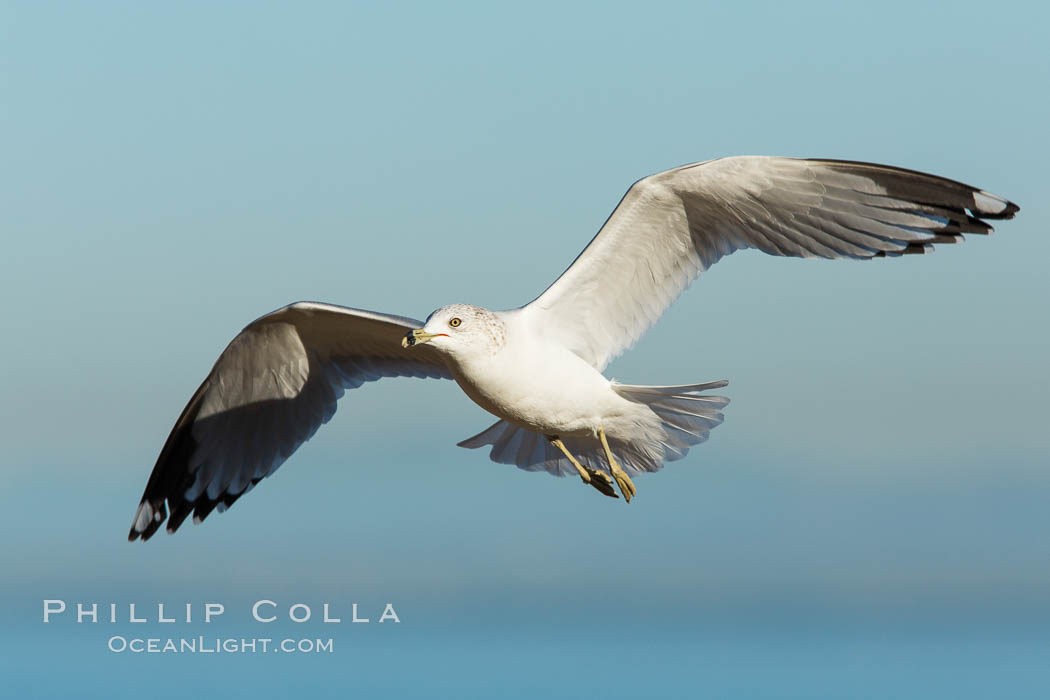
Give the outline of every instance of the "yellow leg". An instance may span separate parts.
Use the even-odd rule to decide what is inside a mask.
[[[604,494],[614,498],[618,498],[612,486],[612,482],[608,475],[603,472],[597,471],[584,467],[569,451],[562,441],[558,438],[548,438],[554,446],[558,447],[565,455],[577,470],[583,482],[592,486]]]
[[[636,493],[636,489],[628,475],[614,457],[609,446],[603,426],[599,426],[599,437],[609,462],[613,477],[614,477],[626,502],[629,503],[631,499]]]

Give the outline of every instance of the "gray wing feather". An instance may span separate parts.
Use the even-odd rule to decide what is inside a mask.
[[[993,230],[983,219],[1010,219],[1019,209],[1014,203],[968,185],[924,173],[870,163],[757,156],[743,156],[688,165],[644,178],[632,186],[592,241],[568,269],[539,297],[525,307],[568,347],[599,369],[632,345],[701,272],[735,250],[754,248],[776,256],[862,259],[928,252],[934,244],[958,242],[965,233],[986,234]]]
[[[191,512],[199,523],[215,508],[222,512],[280,465],[334,415],[338,400],[346,391],[383,377],[400,376],[450,378],[449,370],[436,352],[424,346],[405,351],[399,340],[409,330],[424,325],[418,320],[317,303],[300,301],[253,321],[229,344],[182,413],[163,448],[149,480],[129,534],[129,539],[148,539],[168,517],[168,532],[174,532]]]

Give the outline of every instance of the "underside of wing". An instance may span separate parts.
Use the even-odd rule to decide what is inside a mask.
[[[274,471],[333,414],[344,391],[383,377],[405,376],[450,378],[449,371],[438,354],[429,348],[403,349],[400,340],[407,331],[423,324],[412,319],[311,302],[297,302],[252,322],[229,344],[181,414],[162,449],[132,523],[129,539],[149,539],[167,518],[167,531],[174,532],[190,514],[198,523],[216,509],[222,512]]]
[[[845,161],[754,156],[727,158],[682,167],[647,177],[632,186],[596,236],[573,263],[544,293],[524,308],[573,351],[599,369],[632,345],[701,272],[735,250],[754,248],[776,256],[865,259],[928,252],[934,244],[958,242],[964,234],[988,234],[993,228],[984,220],[1012,218],[1019,209],[1015,204],[972,186],[928,174],[883,165]]]

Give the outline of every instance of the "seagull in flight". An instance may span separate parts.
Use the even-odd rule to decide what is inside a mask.
[[[469,448],[489,447],[492,461],[559,476],[574,475],[606,496],[630,501],[637,493],[632,478],[681,458],[721,423],[728,399],[708,392],[728,385],[726,381],[666,386],[622,385],[602,375],[611,360],[632,346],[696,277],[727,254],[750,247],[775,256],[863,259],[929,252],[935,244],[957,243],[966,234],[990,234],[988,220],[1012,218],[1020,207],[984,190],[933,175],[872,163],[744,155],[691,164],[645,177],[632,185],[591,242],[560,277],[528,305],[502,312],[460,303],[436,309],[425,321],[316,302],[296,302],[252,321],[230,342],[180,415],[162,449],[133,519],[128,540],[148,540],[164,523],[171,534],[191,515],[198,524],[215,509],[222,512],[274,471],[332,415],[343,392],[379,378],[401,376],[453,379],[468,397],[499,420],[458,445]]]

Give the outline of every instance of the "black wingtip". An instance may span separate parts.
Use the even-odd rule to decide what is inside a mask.
[[[1012,202],[1007,200],[1007,208],[998,216],[989,216],[989,218],[1012,219],[1020,210],[1020,206]]]
[[[1020,207],[1015,203],[993,194],[984,190],[973,188],[974,206],[970,208],[974,215],[982,219],[999,220],[1012,219],[1020,211]]]
[[[137,540],[148,541],[166,523],[166,532],[173,535],[192,513],[194,524],[200,524],[215,510],[222,512],[230,508],[237,500],[255,487],[263,477],[252,479],[247,487],[237,494],[224,493],[217,500],[202,496],[191,502],[185,499],[169,498],[155,503],[144,500],[140,503],[128,535],[129,543]],[[171,505],[172,509],[169,516],[167,504]]]
[[[132,526],[129,531],[128,542],[140,539],[145,542],[156,532],[167,517],[167,511],[164,501],[153,502],[145,497],[140,503],[133,518]]]
[[[168,527],[173,530],[172,523],[184,499],[184,494],[193,481],[193,475],[187,468],[190,457],[198,447],[190,428],[200,408],[209,380],[205,379],[184,409],[168,437],[160,454],[148,481],[129,533],[129,541],[141,540],[148,541],[168,517],[167,503],[171,505],[173,513]]]

